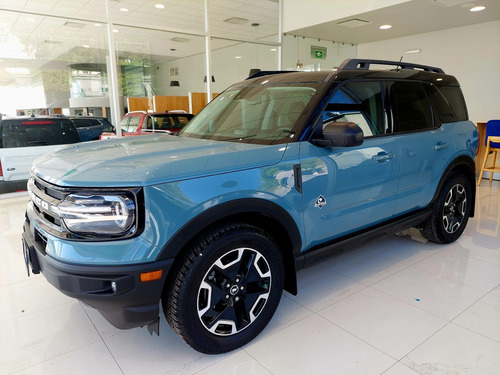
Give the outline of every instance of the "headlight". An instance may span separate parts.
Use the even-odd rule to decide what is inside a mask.
[[[70,232],[81,234],[91,234],[99,237],[114,236],[120,236],[136,232],[136,205],[133,196],[125,193],[112,195],[102,194],[69,194],[62,203],[52,207],[52,211],[60,217]]]

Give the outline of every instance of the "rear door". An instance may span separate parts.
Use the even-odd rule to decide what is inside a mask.
[[[391,109],[393,121],[393,136],[399,147],[400,159],[398,165],[398,171],[399,179],[396,200],[396,214],[401,214],[409,211],[427,206],[433,197],[438,183],[442,175],[453,156],[455,147],[451,134],[447,133],[446,128],[441,126],[435,113],[425,89],[426,83],[411,81],[388,82],[388,91],[390,95]]]

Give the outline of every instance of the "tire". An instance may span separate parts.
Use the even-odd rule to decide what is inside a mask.
[[[277,308],[282,294],[284,278],[284,268],[282,258],[277,246],[268,234],[255,226],[240,223],[222,225],[203,236],[185,252],[173,270],[173,279],[166,286],[162,300],[163,307],[167,321],[172,328],[185,342],[198,351],[209,354],[225,353],[240,347],[255,338],[268,324]]]
[[[432,216],[424,223],[420,229],[421,234],[430,241],[444,244],[453,242],[459,238],[465,229],[469,218],[471,209],[473,196],[470,184],[466,177],[460,174],[453,174],[443,186],[441,190],[434,206]]]

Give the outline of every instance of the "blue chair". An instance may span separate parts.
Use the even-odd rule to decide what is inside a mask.
[[[486,125],[486,134],[485,145],[486,147],[481,169],[477,185],[479,186],[481,182],[483,174],[486,170],[490,172],[490,176],[489,180],[492,181],[494,172],[500,173],[500,166],[495,165],[497,154],[500,150],[500,120],[489,120]],[[491,152],[493,155],[493,163],[491,167],[486,167],[487,160]]]

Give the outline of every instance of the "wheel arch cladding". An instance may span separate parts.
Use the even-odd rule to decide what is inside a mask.
[[[158,261],[176,257],[205,231],[223,222],[242,222],[254,225],[266,231],[276,242],[282,254],[285,271],[284,289],[292,294],[297,294],[295,258],[300,252],[301,246],[301,235],[296,223],[287,211],[277,204],[264,200],[251,198],[227,202],[223,203],[204,212],[192,219],[173,235],[162,249],[157,258]]]
[[[467,156],[463,155],[453,160],[447,168],[443,174],[440,180],[438,185],[434,196],[432,202],[434,203],[437,199],[442,188],[445,183],[450,177],[452,175],[458,173],[464,175],[467,179],[471,187],[473,196],[471,210],[469,217],[474,217],[475,207],[476,186],[475,179],[475,164],[474,160]]]

